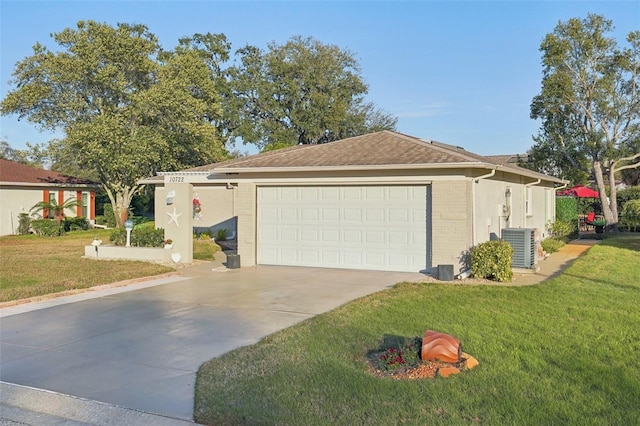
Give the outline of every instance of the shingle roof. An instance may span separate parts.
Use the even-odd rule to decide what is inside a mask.
[[[274,167],[283,168],[317,167],[378,166],[465,163],[483,162],[483,158],[459,149],[444,148],[443,144],[434,143],[391,131],[381,131],[324,144],[312,145],[302,145],[264,153],[213,165],[216,170],[228,168],[270,168]]]
[[[0,182],[5,183],[49,184],[54,185],[96,185],[91,181],[74,177],[51,171],[29,166],[19,163],[3,159],[0,159]]]
[[[317,171],[325,169],[394,168],[401,168],[476,167],[486,169],[493,169],[497,168],[508,169],[517,174],[559,182],[563,182],[559,179],[522,168],[512,163],[503,161],[499,156],[487,157],[472,153],[462,148],[434,141],[420,139],[400,133],[386,130],[318,145],[302,145],[261,153],[247,157],[192,168],[174,173],[187,173],[207,171],[214,173],[268,172],[294,170],[310,170]],[[144,183],[159,183],[163,177],[150,177],[140,182]]]

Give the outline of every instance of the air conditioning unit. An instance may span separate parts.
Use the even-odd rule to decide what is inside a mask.
[[[502,230],[502,240],[507,242],[513,247],[512,267],[521,268],[534,268],[537,263],[536,254],[535,231],[534,229],[526,228],[506,228]]]

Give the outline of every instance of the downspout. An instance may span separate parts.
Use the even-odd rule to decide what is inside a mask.
[[[476,201],[476,196],[475,185],[472,185],[472,247],[476,245],[475,230],[476,226],[475,223]],[[473,180],[477,184],[482,179],[490,178],[494,176],[497,168],[493,168],[489,173],[478,177]]]
[[[472,247],[476,245],[475,229],[476,229],[475,221],[476,201],[476,196],[475,185],[472,184],[472,243]],[[476,184],[482,179],[493,177],[495,175],[497,167],[492,169],[491,168],[491,172],[473,179]],[[457,279],[462,279],[466,278],[471,274],[470,269],[468,269],[463,271],[457,275]]]

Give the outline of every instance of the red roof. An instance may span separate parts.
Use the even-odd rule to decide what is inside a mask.
[[[3,159],[0,159],[0,182],[5,183],[18,183],[41,184],[64,185],[96,185],[91,181],[62,174],[57,172],[29,166],[19,163]]]

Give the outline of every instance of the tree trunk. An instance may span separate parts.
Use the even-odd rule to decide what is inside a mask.
[[[111,188],[103,186],[111,202],[116,222],[116,227],[120,228],[124,227],[124,223],[128,218],[129,209],[132,198],[135,193],[140,187],[129,187],[124,185],[118,188]]]
[[[608,199],[607,196],[601,161],[597,160],[593,160],[593,170],[599,193],[604,217],[607,224],[607,229],[613,232],[617,232],[617,225],[618,221],[617,210],[615,195],[615,180],[611,181],[612,178],[611,173],[609,177],[610,181],[610,190],[613,196]]]

